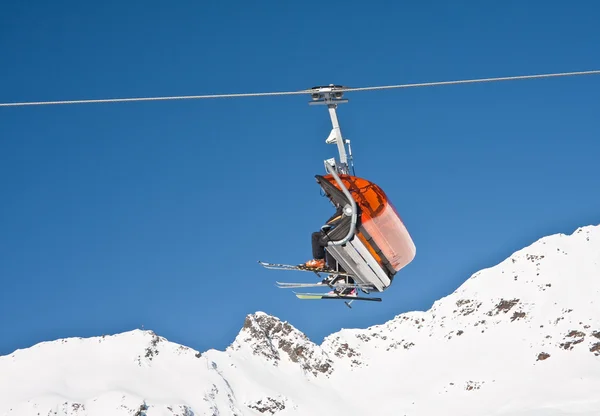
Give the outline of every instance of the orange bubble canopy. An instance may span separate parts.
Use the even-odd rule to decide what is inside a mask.
[[[338,176],[355,201],[360,210],[360,225],[358,229],[357,236],[369,250],[376,260],[383,266],[384,262],[378,252],[382,254],[396,272],[403,268],[414,259],[416,252],[415,245],[401,218],[383,190],[376,184],[363,178],[343,174]],[[337,189],[342,191],[332,175],[328,174],[322,177]],[[374,242],[376,247],[368,242],[368,238],[361,231],[362,227]]]

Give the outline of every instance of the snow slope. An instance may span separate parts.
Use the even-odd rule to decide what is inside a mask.
[[[111,336],[64,339],[42,343],[0,358],[0,415],[89,415],[184,416],[201,415],[482,415],[515,416],[600,415],[600,226],[589,226],[576,230],[572,235],[556,234],[539,240],[495,266],[475,273],[455,292],[435,303],[429,311],[401,314],[384,324],[364,329],[346,329],[329,336],[318,346],[288,323],[260,312],[248,316],[235,341],[224,351],[210,350],[202,353],[171,342],[149,331],[137,330]]]

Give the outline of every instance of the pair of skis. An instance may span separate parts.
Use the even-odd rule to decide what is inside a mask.
[[[350,303],[356,300],[369,301],[374,301],[381,302],[382,298],[376,298],[356,296],[351,296],[339,294],[307,293],[300,293],[294,292],[297,298],[305,300],[346,300],[346,305],[350,307]],[[325,268],[312,268],[301,265],[295,265],[271,263],[259,261],[259,264],[268,269],[283,270],[292,270],[312,272],[320,276],[320,273],[331,274],[344,277],[354,277],[352,274],[340,272]],[[344,289],[348,288],[365,289],[365,290],[374,289],[373,285],[357,284],[337,283],[333,286],[322,282],[312,283],[298,283],[276,282],[278,288],[299,288],[322,287],[326,287]]]

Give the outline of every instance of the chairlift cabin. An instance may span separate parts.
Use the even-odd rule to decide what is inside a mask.
[[[343,208],[344,218],[328,235],[329,241],[325,249],[346,272],[354,276],[355,283],[380,293],[390,286],[397,272],[410,263],[416,255],[416,247],[404,223],[394,206],[380,187],[371,181],[350,174],[349,168],[352,164],[350,141],[342,138],[336,112],[337,104],[348,101],[342,99],[342,92],[338,90],[343,87],[330,85],[329,87],[315,87],[312,104],[324,104],[328,106],[333,126],[326,143],[337,144],[340,155],[340,162],[336,163],[335,158],[324,161],[327,175],[316,175],[316,180],[332,203]],[[346,145],[350,156],[350,165],[347,159]]]

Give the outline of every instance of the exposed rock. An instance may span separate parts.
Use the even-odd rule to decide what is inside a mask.
[[[519,299],[515,299],[509,300],[501,299],[501,301],[496,305],[494,309],[486,313],[489,316],[497,315],[501,312],[507,313],[511,308],[519,302]]]
[[[511,318],[511,322],[516,320],[517,319],[523,318],[527,315],[526,314],[525,312],[517,312],[515,311]]]
[[[550,354],[543,352],[539,354],[538,355],[537,360],[539,361],[541,360],[545,360],[550,357]]]
[[[271,397],[266,397],[255,402],[246,404],[248,408],[252,409],[264,414],[270,414],[272,415],[286,408],[284,399],[278,398],[280,399],[275,399]]]
[[[299,364],[303,370],[316,376],[321,373],[329,374],[333,371],[332,362],[322,350],[321,348],[312,342],[301,332],[288,323],[261,312],[257,312],[246,317],[242,330],[236,339],[239,345],[231,346],[233,350],[240,348],[239,342],[250,346],[254,354],[263,357],[277,366],[282,358],[288,359],[292,362]]]
[[[484,382],[471,381],[471,380],[466,383],[466,385],[465,390],[469,391],[474,390],[479,390],[483,384]]]

